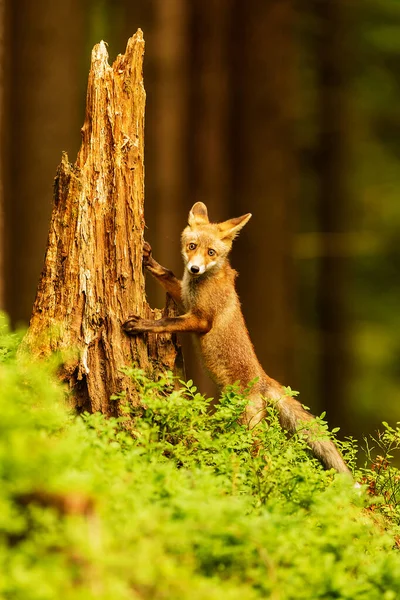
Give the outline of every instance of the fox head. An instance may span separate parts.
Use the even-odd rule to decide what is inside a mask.
[[[252,215],[249,213],[240,217],[231,219],[221,223],[209,223],[207,207],[201,202],[197,202],[189,212],[188,225],[184,230],[182,234],[182,254],[186,268],[192,276],[199,276],[212,270],[220,268],[224,262],[231,249],[233,240],[238,234],[244,225],[248,222]]]

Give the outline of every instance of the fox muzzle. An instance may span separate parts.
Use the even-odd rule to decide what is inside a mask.
[[[190,273],[194,275],[200,275],[204,273],[205,271],[205,265],[201,264],[199,265],[192,262],[190,262],[187,264],[187,268]]]

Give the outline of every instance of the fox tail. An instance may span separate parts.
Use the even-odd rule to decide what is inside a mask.
[[[345,473],[351,476],[351,472],[347,466],[334,443],[329,439],[317,439],[322,432],[319,427],[312,414],[305,410],[297,400],[289,396],[281,396],[276,405],[279,415],[279,419],[282,427],[290,432],[296,432],[301,424],[305,425],[304,431],[307,438],[307,442],[313,453],[322,463],[328,469],[334,469],[340,473]],[[308,430],[306,423],[314,423]]]

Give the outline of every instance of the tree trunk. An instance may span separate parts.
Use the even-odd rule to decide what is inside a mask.
[[[230,141],[229,136],[231,91],[229,87],[229,74],[231,55],[229,46],[232,16],[232,7],[229,0],[219,0],[208,5],[206,10],[203,0],[191,0],[190,33],[191,46],[189,114],[190,122],[190,134],[188,138],[188,169],[190,180],[191,202],[203,201],[210,209],[210,216],[216,223],[232,216],[229,210],[229,201],[231,196],[230,181]]]
[[[49,0],[13,0],[6,3],[9,14],[9,42],[7,46],[7,83],[9,89],[4,123],[7,136],[6,177],[4,193],[7,244],[6,267],[5,306],[13,322],[29,321],[36,288],[42,265],[52,201],[51,183],[62,148],[75,156],[80,144],[79,129],[82,120],[81,103],[84,97],[80,66],[82,62],[84,31],[83,23],[84,3],[79,0],[64,0],[60,3]]]
[[[335,250],[332,241],[349,231],[349,209],[350,201],[348,177],[351,156],[349,130],[349,66],[351,62],[351,55],[346,41],[348,33],[351,29],[349,21],[350,12],[346,0],[315,0],[315,13],[318,20],[316,54],[318,62],[318,83],[320,114],[317,165],[319,176],[319,225],[321,233],[321,258],[319,266],[317,286],[317,303],[320,320],[320,395],[327,410],[330,423],[335,426],[340,424],[346,434],[346,406],[348,402],[350,370],[349,320],[347,298],[349,260],[346,255]]]
[[[268,374],[287,385],[296,386],[293,361],[295,344],[294,311],[295,287],[293,257],[293,233],[296,220],[297,171],[295,146],[293,136],[296,106],[294,69],[296,56],[294,29],[295,10],[293,0],[272,0],[265,2],[236,0],[235,4],[231,54],[233,58],[233,71],[232,76],[234,94],[231,117],[232,189],[233,215],[237,216],[249,212],[253,212],[253,219],[241,234],[240,241],[233,246],[232,265],[239,270],[238,288],[246,320],[258,357]]]
[[[188,86],[188,36],[187,25],[189,6],[185,0],[154,0],[154,27],[152,32],[153,66],[155,78],[153,88],[153,119],[149,126],[149,132],[152,142],[152,151],[148,153],[149,169],[153,174],[150,192],[152,200],[146,213],[149,224],[150,241],[154,249],[154,254],[167,267],[180,274],[183,268],[180,253],[180,238],[182,230],[186,224],[186,218],[190,205],[187,172],[187,151],[185,143],[188,126],[187,104]],[[158,284],[153,297],[160,299],[160,287]]]
[[[97,410],[110,414],[118,412],[116,402],[110,402],[110,395],[124,392],[132,403],[137,403],[135,387],[130,378],[120,370],[134,363],[151,376],[167,369],[176,370],[180,355],[174,339],[167,335],[152,335],[127,338],[120,326],[132,312],[147,318],[160,318],[160,311],[151,311],[145,299],[142,254],[144,219],[144,116],[145,96],[142,73],[144,42],[140,29],[128,42],[125,55],[119,55],[112,67],[108,66],[106,45],[102,42],[93,49],[88,86],[85,123],[82,129],[82,143],[75,165],[71,165],[64,153],[55,181],[54,205],[45,262],[25,343],[35,354],[46,355],[55,350],[74,352],[64,362],[63,373],[73,389],[77,407],[92,411]]]

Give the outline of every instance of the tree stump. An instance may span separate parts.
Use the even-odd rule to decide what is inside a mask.
[[[114,394],[125,393],[132,404],[139,403],[135,385],[121,369],[135,364],[153,378],[168,369],[176,372],[181,364],[181,354],[175,338],[168,335],[155,335],[127,337],[120,326],[132,312],[148,318],[159,318],[176,310],[171,305],[162,311],[152,311],[146,302],[142,261],[144,221],[144,125],[145,93],[142,74],[144,47],[143,33],[139,30],[128,42],[125,54],[118,56],[113,66],[109,66],[106,46],[103,41],[93,48],[88,84],[85,121],[82,130],[82,144],[75,163],[71,165],[64,153],[55,180],[53,210],[44,265],[24,346],[36,355],[46,356],[55,351],[61,351],[63,358],[62,376],[70,382],[77,408],[109,414],[118,414],[118,403],[109,399]]]

